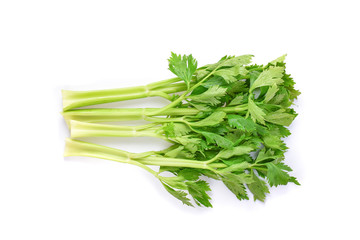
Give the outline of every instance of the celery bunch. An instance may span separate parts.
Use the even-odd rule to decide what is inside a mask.
[[[71,131],[71,139],[66,140],[65,156],[86,156],[100,158],[139,166],[158,178],[167,191],[186,205],[193,206],[188,194],[198,206],[212,207],[208,193],[210,189],[209,185],[201,176],[222,181],[239,200],[249,199],[248,192],[252,193],[254,200],[264,201],[270,186],[285,185],[290,182],[299,184],[295,177],[290,176],[291,168],[284,164],[284,154],[287,149],[283,139],[291,134],[287,128],[298,114],[291,107],[300,92],[294,88],[294,82],[290,75],[285,72],[285,55],[265,65],[251,64],[252,55],[234,56],[225,56],[215,63],[206,65],[198,68],[196,60],[190,55],[178,55],[173,53],[169,59],[169,69],[177,77],[142,86],[107,90],[87,91],[63,91],[63,115]],[[138,153],[132,153],[74,139],[81,137],[101,137],[122,137],[145,136],[161,138],[171,143],[171,147],[163,150]],[[75,109],[91,105],[148,97],[160,96],[171,102],[162,108],[137,108],[111,109],[107,108]],[[149,124],[134,126],[114,125],[109,122],[136,120],[148,120]],[[147,165],[159,166],[159,170],[155,171]],[[173,175],[166,178],[162,172],[169,172]]]

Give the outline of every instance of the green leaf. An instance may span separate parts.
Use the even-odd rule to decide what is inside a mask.
[[[276,84],[273,84],[268,90],[265,96],[264,102],[267,103],[274,97],[276,93],[279,89]]]
[[[183,168],[185,169],[180,170],[178,174],[179,177],[183,177],[185,180],[194,181],[198,180],[198,179],[201,174],[201,173],[194,169],[187,168]]]
[[[231,67],[236,65],[243,66],[241,65],[246,65],[251,63],[251,59],[253,58],[253,55],[241,55],[241,56],[226,58],[228,59],[224,59],[221,66],[226,67]]]
[[[285,126],[289,126],[292,122],[296,116],[296,115],[288,113],[286,113],[281,110],[279,111],[273,112],[266,114],[267,115],[263,118],[268,122],[270,122],[276,124]]]
[[[244,98],[244,96],[242,95],[237,95],[228,105],[228,106],[232,106],[241,104],[243,102]]]
[[[185,148],[182,152],[181,150],[177,156],[177,158],[188,159],[192,159],[196,158],[194,153],[199,149],[197,148],[193,153],[186,149]]]
[[[267,178],[270,186],[286,185],[289,182],[290,178],[289,174],[286,172],[282,170],[283,165],[275,164],[271,162],[265,164],[267,167],[268,168],[267,173]]]
[[[287,94],[285,93],[281,93],[281,89],[280,88],[278,92],[269,102],[269,103],[279,105],[285,101],[287,97]]]
[[[281,162],[276,164],[276,165],[278,165],[276,166],[283,170],[290,172],[293,170],[288,166]]]
[[[237,115],[229,115],[227,116],[229,124],[229,125],[243,131],[250,132],[256,131],[256,125],[251,119],[242,117],[243,116]]]
[[[243,172],[243,171],[251,166],[251,164],[245,161],[240,163],[234,164],[221,170],[218,171],[222,173],[227,173],[239,171]]]
[[[225,95],[226,93],[226,88],[218,86],[211,86],[209,89],[202,93],[197,95],[191,95],[187,97],[191,99],[194,101],[202,103],[208,103],[211,105],[216,105],[222,102],[219,99]]]
[[[192,196],[195,201],[195,203],[199,206],[204,205],[202,206],[208,207],[212,207],[212,206],[209,200],[211,199],[207,193],[206,192],[211,190],[207,182],[203,180],[198,180],[200,181],[192,182],[191,181],[186,183],[188,187],[189,194]]]
[[[250,90],[250,92],[259,87],[266,86],[270,86],[274,84],[279,84],[283,83],[283,80],[281,79],[283,75],[284,69],[283,67],[271,67],[268,69],[263,71],[258,77],[252,84]]]
[[[226,115],[226,113],[221,111],[216,111],[211,114],[211,115],[206,118],[199,121],[194,122],[190,122],[188,123],[192,126],[200,127],[209,126],[213,126],[218,124],[222,122]]]
[[[235,131],[229,132],[227,133],[225,137],[231,141],[235,143],[236,142],[240,139],[242,140],[238,142],[238,143],[245,139],[246,136],[245,135],[243,131],[237,130],[233,130]]]
[[[227,134],[228,135],[224,136],[235,144],[232,145],[237,146],[246,138],[246,134],[243,132],[239,130],[235,130],[235,131],[227,133]]]
[[[244,162],[251,162],[253,161],[249,154],[237,156],[234,156],[228,159],[220,158],[221,162],[225,163],[226,165],[231,166],[235,164],[238,164]]]
[[[190,136],[180,136],[182,137],[178,137],[172,138],[170,139],[181,144],[188,150],[192,153],[193,153],[199,150],[200,142],[201,144],[201,139],[192,137]]]
[[[248,110],[250,114],[252,119],[254,122],[258,122],[265,125],[265,123],[264,118],[266,114],[261,108],[257,106],[253,100],[249,97],[248,106]]]
[[[263,140],[266,147],[274,149],[278,149],[285,150],[286,148],[285,144],[284,143],[280,138],[280,136],[272,135],[267,135],[263,137]]]
[[[224,80],[224,79],[218,76],[215,76],[211,77],[202,83],[201,86],[206,87],[204,88],[209,88],[213,86],[220,86],[227,85],[227,84]]]
[[[219,124],[215,126],[209,127],[203,130],[210,132],[217,133],[215,134],[223,135],[228,134],[231,128],[226,123],[226,121],[225,123],[224,121]],[[232,139],[227,138],[230,140]]]
[[[288,172],[290,172],[293,170],[288,166],[286,165],[281,162],[279,163],[278,163],[275,165],[279,168]],[[301,185],[300,184],[295,177],[291,176],[290,177],[288,181],[288,182],[292,182],[297,185]]]
[[[289,180],[289,182],[292,182],[297,185],[301,185],[297,180],[296,178],[291,176]]]
[[[241,145],[243,146],[239,146],[232,148],[234,149],[229,149],[225,150],[220,153],[221,158],[227,159],[234,156],[237,156],[250,153],[253,149],[254,151],[253,147],[249,146]]]
[[[255,81],[259,76],[260,75],[262,70],[260,71],[252,71],[249,73],[250,77],[249,82],[250,80],[250,86],[252,86]]]
[[[174,130],[175,136],[182,136],[188,134],[191,130],[186,124],[180,123],[174,123]]]
[[[204,169],[199,169],[197,170],[203,174],[203,175],[209,178],[216,179],[214,180],[219,180],[220,178],[217,174],[210,170]]]
[[[284,86],[287,90],[289,95],[289,99],[292,101],[298,98],[296,97],[300,95],[300,91],[295,89],[294,87],[295,83],[293,79],[290,75],[285,73],[282,79],[284,80]]]
[[[176,54],[172,52],[171,56],[168,60],[169,64],[169,70],[172,72],[186,83],[187,87],[188,88],[189,88],[191,79],[197,68],[197,61],[193,57],[191,54],[189,56],[185,55],[181,56]]]
[[[162,183],[165,189],[172,195],[179,200],[183,202],[182,203],[186,205],[194,207],[193,206],[191,203],[189,198],[187,198],[187,193],[186,193],[183,191],[177,191],[163,183]]]
[[[163,125],[163,129],[166,137],[174,137],[175,135],[174,127],[174,123],[172,122],[168,123],[167,123]]]
[[[285,127],[281,125],[276,125],[278,130],[280,136],[281,135],[283,137],[287,137],[291,135],[291,132]],[[271,126],[270,124],[267,125]]]
[[[183,151],[184,147],[185,146],[180,146],[176,148],[167,152],[164,154],[166,157],[175,158],[178,156],[181,151]]]
[[[285,54],[280,57],[270,62],[272,64],[276,66],[278,62],[279,63],[280,63],[284,62],[287,55],[288,54]]]
[[[227,83],[231,83],[236,81],[239,80],[235,77],[239,75],[246,75],[248,71],[247,71],[245,67],[241,65],[236,65],[234,66],[229,68],[225,68],[217,70],[214,73],[215,76],[219,76],[223,78]]]
[[[196,71],[195,75],[197,80],[199,81],[210,73],[210,72],[205,69],[201,69],[201,70]]]
[[[205,112],[211,111],[212,109],[211,107],[205,104],[190,102],[188,103],[200,111]]]
[[[197,87],[193,90],[192,91],[190,95],[189,96],[199,95],[200,94],[206,91],[207,89],[207,88],[201,85]]]
[[[218,62],[214,64],[210,64],[205,66],[208,71],[211,71],[215,69],[219,66],[224,67],[231,67],[237,65],[246,65],[250,63],[253,56],[254,55],[242,55],[237,57],[229,56],[225,56],[218,61]]]
[[[167,137],[177,137],[182,136],[188,134],[191,130],[188,126],[182,123],[177,123],[171,122],[163,125],[163,129]]]
[[[233,147],[233,143],[229,140],[217,134],[209,132],[201,131],[200,133],[205,137],[208,144],[213,143],[213,144],[217,144],[218,146],[223,148],[228,149]]]
[[[178,179],[180,178],[176,177],[160,177],[160,181],[173,188],[185,190],[187,190],[187,186],[185,182]]]
[[[249,190],[250,190],[254,197],[254,201],[257,200],[264,201],[266,197],[266,193],[269,193],[269,189],[264,181],[262,180],[254,174],[252,176],[254,182],[247,184]]]
[[[280,157],[281,156],[275,155],[274,151],[270,149],[266,151],[266,148],[263,148],[258,154],[256,158],[255,163],[260,163],[266,161],[270,161],[271,159],[271,161]]]
[[[231,192],[233,192],[239,200],[244,200],[244,199],[248,200],[249,199],[244,185],[246,183],[252,183],[253,181],[252,177],[250,175],[246,174],[234,174],[230,173],[223,176],[222,180],[223,182]]]
[[[227,88],[227,92],[229,96],[230,94],[232,98],[238,96],[243,96],[243,101],[239,103],[243,103],[245,99],[246,97],[247,99],[248,86],[246,83],[246,81],[240,80],[228,85]]]
[[[245,184],[250,184],[254,182],[252,175],[251,175],[247,173],[240,173],[236,174],[232,173],[227,173],[229,174],[225,174],[225,177],[227,177],[231,176],[231,178],[235,179],[239,182]]]

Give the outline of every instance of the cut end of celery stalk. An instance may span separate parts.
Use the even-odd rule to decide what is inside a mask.
[[[64,157],[75,156],[77,156],[76,151],[75,143],[74,140],[70,139],[71,138],[66,138],[65,140],[65,144]]]
[[[63,109],[64,111],[70,109],[71,103],[72,101],[70,100],[71,96],[71,92],[73,91],[63,90],[61,90],[62,94]]]
[[[82,137],[81,130],[81,123],[83,122],[72,120],[70,120],[68,125],[69,127],[71,139],[72,138]]]
[[[65,143],[66,141],[64,153],[64,157],[74,156],[78,156],[91,157],[103,159],[120,162],[124,162],[126,163],[129,159],[129,154],[128,152],[117,149],[86,142],[81,141],[72,139],[70,138],[66,138]]]
[[[84,141],[75,140],[70,138],[66,138],[65,141],[64,157],[77,156],[82,156],[95,157],[97,156],[92,156],[94,151],[92,143],[82,142]]]

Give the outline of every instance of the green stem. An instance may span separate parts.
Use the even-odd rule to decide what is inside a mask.
[[[143,120],[148,117],[165,115],[170,116],[192,116],[198,114],[200,111],[194,108],[172,108],[162,112],[157,115],[153,115],[155,111],[160,110],[157,108],[105,108],[101,109],[79,109],[62,112],[64,118],[68,124],[70,120],[82,121],[87,122],[111,122],[120,121],[139,120]],[[230,107],[222,107],[217,110],[222,111],[228,113],[238,113],[242,112],[247,111],[247,104]]]
[[[132,126],[130,127],[136,130],[141,130],[151,128],[156,126],[160,124],[157,123],[152,123],[148,124],[134,126]],[[129,127],[127,126],[122,126],[125,127]]]
[[[148,95],[149,97],[153,97],[157,96],[161,97],[170,101],[172,100],[172,97],[168,94],[161,91],[150,91]]]
[[[66,143],[64,157],[73,156],[81,156],[99,158],[108,160],[113,161],[135,165],[144,169],[149,172],[156,177],[158,177],[158,173],[147,166],[136,161],[130,159],[129,153],[121,150],[109,148],[104,146],[99,145],[80,141],[67,138]]]
[[[144,120],[157,123],[161,123],[174,122],[178,122],[187,123],[182,117],[180,118],[169,118],[153,117],[144,117]]]
[[[222,152],[220,152],[216,155],[214,155],[216,156],[206,162],[209,164],[212,163],[218,159],[220,157]]]
[[[179,81],[179,79],[174,78],[172,79],[166,80],[161,83],[151,85],[122,88],[114,89],[98,90],[88,91],[78,91],[62,90],[63,100],[63,109],[64,111],[76,108],[92,105],[121,101],[136,99],[154,96],[159,96],[171,100],[171,98],[168,94],[180,92],[185,91],[187,87],[185,83],[180,83],[170,84],[174,82]]]
[[[252,166],[253,169],[262,170],[262,171],[266,171],[269,169],[262,167]]]
[[[143,158],[133,159],[131,157],[132,153],[121,150],[100,145],[81,141],[70,139],[66,139],[66,144],[64,156],[80,156],[91,157],[131,164],[138,165],[134,163],[136,162],[143,165],[140,167],[145,168],[142,166],[149,165],[165,166],[194,168],[210,170],[216,165],[209,167],[206,162],[193,160],[172,158],[152,156],[147,156]],[[226,164],[217,164],[216,167],[226,167]],[[136,156],[137,154],[133,154]]]
[[[151,83],[147,85],[146,85],[149,90],[151,90],[165,86],[167,86],[167,85],[181,81],[183,81],[179,78],[177,77],[169,79],[168,79],[152,83]]]
[[[145,157],[147,158],[136,160],[139,162],[146,165],[166,166],[171,167],[184,167],[201,169],[205,169],[209,170],[209,169],[206,163],[201,161],[183,159],[159,157]]]
[[[70,123],[70,127],[71,137],[75,138],[84,137],[145,137],[143,136],[163,138],[162,134],[157,134],[156,131],[159,128],[146,128],[143,126],[139,126],[143,128],[135,126],[125,126],[106,124],[98,124],[71,120]]]
[[[151,116],[155,116],[150,113],[158,108],[99,108],[97,109],[79,109],[62,112],[64,118],[68,123],[70,120],[74,120],[88,122],[108,122],[123,121],[138,120],[142,120],[146,117]],[[176,109],[174,108],[163,112],[164,115],[177,116],[195,115],[199,113],[199,110],[192,108],[180,108]]]
[[[212,168],[225,168],[229,166],[223,163],[211,163],[207,165]]]

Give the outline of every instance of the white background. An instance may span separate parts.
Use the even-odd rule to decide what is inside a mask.
[[[159,1],[10,1],[0,1],[0,127],[1,131],[0,162],[0,239],[190,239],[341,239],[359,239],[359,171],[360,167],[358,114],[359,110],[359,15],[357,1]],[[292,135],[286,141],[289,147],[286,162],[292,167],[302,186],[289,185],[273,188],[265,203],[246,201],[240,202],[220,183],[211,180],[213,209],[185,207],[167,193],[157,180],[141,169],[135,167],[97,159],[75,158],[63,159],[64,139],[69,135],[61,116],[61,89],[95,89],[141,85],[173,76],[167,69],[167,60],[171,51],[195,55],[201,65],[214,62],[224,55],[254,54],[256,63],[265,63],[283,54],[288,53],[287,66],[302,93],[297,103],[299,115],[291,127]],[[113,139],[101,141],[129,150],[138,152],[150,149],[160,149],[164,143],[151,139]],[[132,101],[118,106],[150,106],[150,102]],[[158,107],[166,102],[152,99]]]

